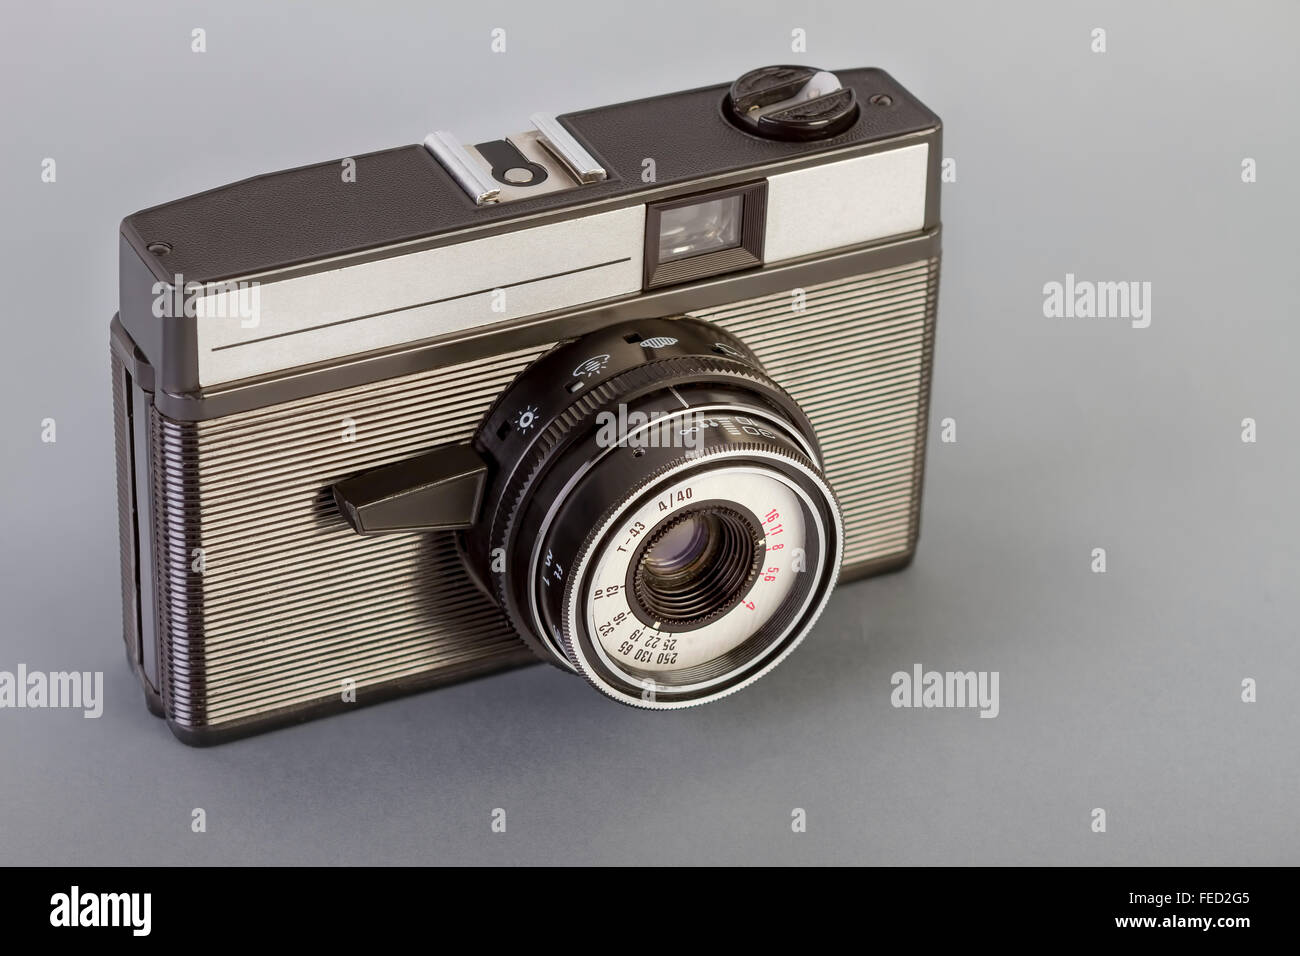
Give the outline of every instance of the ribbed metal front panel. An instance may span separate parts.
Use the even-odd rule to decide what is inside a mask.
[[[874,273],[809,287],[804,292],[801,312],[793,291],[692,313],[727,328],[753,349],[771,376],[789,390],[811,419],[823,450],[825,471],[843,509],[846,532],[843,572],[849,574],[862,565],[907,553],[915,546],[919,522],[919,503],[928,405],[939,261],[930,259]]]
[[[468,439],[493,399],[541,349],[533,349],[199,423],[178,423],[152,413],[153,489],[157,595],[163,655],[163,691],[170,717],[186,727],[210,727],[298,705],[339,699],[349,680],[363,701],[367,687],[410,680],[411,686],[474,674],[533,659],[496,609],[468,580],[449,534],[356,535],[339,516],[328,489],[344,477],[423,452],[440,443]]]
[[[329,489],[341,479],[470,436],[493,400],[544,349],[540,347],[199,423],[174,422],[151,411],[153,529],[158,630],[162,647],[162,691],[169,716],[184,727],[212,728],[340,698],[348,681],[363,701],[368,688],[410,689],[533,660],[499,612],[468,580],[449,534],[397,534],[360,538],[340,518]],[[916,538],[938,262],[931,260],[807,288],[801,312],[788,292],[697,313],[737,334],[809,413],[822,444],[828,476],[840,499],[846,523],[845,572],[911,550]],[[119,443],[127,411],[117,363],[114,367]]]

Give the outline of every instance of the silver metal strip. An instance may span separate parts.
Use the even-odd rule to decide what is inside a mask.
[[[439,161],[473,200],[479,205],[494,203],[500,199],[500,186],[483,173],[455,136],[447,131],[436,131],[425,137],[424,145]]]
[[[770,176],[768,182],[764,260],[769,264],[919,231],[924,227],[928,181],[929,145],[923,143]]]
[[[590,183],[606,180],[607,172],[595,159],[559,122],[554,115],[543,113],[536,113],[530,116],[530,121],[538,131],[540,140],[569,170],[580,183]]]
[[[258,288],[254,321],[241,320],[241,290],[225,291],[196,301],[199,384],[207,386],[367,352],[639,292],[642,280],[645,207],[633,206],[529,228],[277,282]]]

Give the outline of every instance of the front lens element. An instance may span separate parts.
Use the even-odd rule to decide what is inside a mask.
[[[675,521],[658,534],[642,560],[644,573],[658,586],[673,587],[677,580],[688,580],[695,576],[705,554],[712,552],[711,544],[716,544],[719,523],[716,516],[694,513]]]
[[[727,506],[686,513],[668,520],[653,536],[633,570],[633,590],[642,615],[662,627],[682,629],[697,626],[718,617],[736,604],[756,573],[763,555],[762,533],[751,518],[747,518]]]

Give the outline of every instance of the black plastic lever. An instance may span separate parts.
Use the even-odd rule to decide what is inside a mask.
[[[346,479],[333,487],[334,499],[345,520],[359,535],[401,531],[459,530],[471,527],[478,517],[487,477],[487,465],[469,445],[456,444],[438,447],[422,455]]]

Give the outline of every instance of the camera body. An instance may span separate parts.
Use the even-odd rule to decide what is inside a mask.
[[[211,743],[541,659],[578,673],[611,698],[655,710],[710,701],[749,684],[778,664],[812,627],[835,583],[905,567],[916,548],[939,275],[940,120],[883,71],[764,67],[727,84],[533,121],[533,130],[469,147],[440,131],[424,143],[261,176],[133,214],[121,223],[120,309],[111,336],[126,651],[151,707],[186,744]]]

